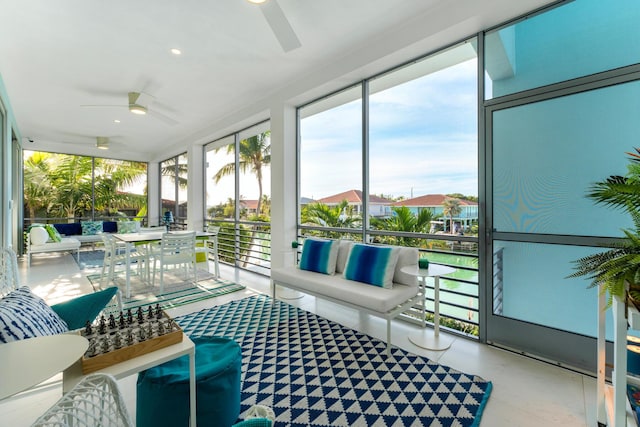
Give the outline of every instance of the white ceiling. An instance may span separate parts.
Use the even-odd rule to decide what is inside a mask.
[[[187,145],[204,143],[269,117],[269,107],[284,102],[296,105],[461,39],[552,2],[543,0],[276,0],[302,45],[285,53],[260,9],[265,8],[242,0],[0,0],[0,71],[25,148],[143,160],[159,160],[185,151]],[[152,115],[135,116],[126,108],[128,91],[144,92],[155,97],[149,108],[176,121],[173,125]],[[95,149],[96,136],[112,137],[112,148],[107,152]],[[180,57],[168,53],[173,46],[182,50]],[[87,105],[125,105],[121,107],[81,107]]]

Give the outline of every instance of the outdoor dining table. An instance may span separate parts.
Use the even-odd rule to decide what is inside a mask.
[[[147,243],[161,242],[164,232],[157,232],[152,232],[121,233],[113,234],[114,238],[126,244],[126,254],[125,258],[126,272],[126,283],[125,292],[126,298],[130,298],[131,279],[131,254],[136,244]],[[204,231],[196,231],[196,238],[209,238],[213,237],[217,238],[217,234]]]

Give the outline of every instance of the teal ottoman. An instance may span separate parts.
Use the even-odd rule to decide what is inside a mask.
[[[241,350],[238,344],[231,339],[215,337],[202,337],[193,339],[195,345],[197,425],[202,426],[214,426],[225,427],[232,426],[237,420],[240,412],[241,374]],[[188,356],[184,356],[139,373],[137,383],[136,423],[138,427],[187,426],[189,417],[189,363]]]

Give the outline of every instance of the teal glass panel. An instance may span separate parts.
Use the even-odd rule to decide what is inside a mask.
[[[589,288],[590,280],[583,278],[566,278],[574,272],[572,260],[597,252],[596,248],[520,242],[494,241],[494,252],[502,251],[502,263],[495,266],[494,277],[498,277],[501,271],[502,283],[493,283],[494,291],[494,299],[502,300],[502,305],[494,308],[494,314],[535,324],[593,337],[597,336],[598,296],[598,288]],[[611,310],[607,310],[607,325],[612,326]],[[612,327],[607,332],[607,337],[612,338]]]
[[[621,229],[633,226],[626,213],[595,204],[584,195],[593,183],[614,174],[623,175],[627,172],[627,153],[640,146],[640,121],[637,116],[640,109],[640,82],[629,83],[493,112],[493,191],[494,227],[497,231],[508,232],[615,237],[622,236]]]
[[[633,0],[604,1],[600,0],[580,0],[571,2],[503,28],[487,33],[485,48],[485,98],[489,99],[617,68],[640,62],[640,33],[638,27],[640,20],[640,2]]]

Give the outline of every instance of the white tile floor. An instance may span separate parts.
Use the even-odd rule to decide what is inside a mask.
[[[595,379],[590,377],[466,339],[452,336],[453,343],[448,350],[440,352],[423,350],[409,342],[407,334],[419,332],[420,328],[402,321],[394,321],[392,327],[392,343],[411,352],[428,357],[440,363],[471,374],[475,374],[493,382],[493,390],[480,424],[488,427],[595,426]],[[25,260],[20,260],[21,280],[51,304],[89,291],[91,286],[86,278],[87,271],[80,271],[71,255],[44,254],[34,257],[31,268],[27,270]],[[0,402],[0,426],[28,426],[61,396],[61,374],[40,385]],[[385,321],[341,306],[308,296],[287,301],[292,304],[371,335],[383,339],[386,333]],[[223,278],[247,285],[246,290],[174,309],[170,313],[173,317],[257,293],[268,293],[269,283],[267,278],[221,265]],[[135,417],[135,375],[119,381],[130,413]]]

